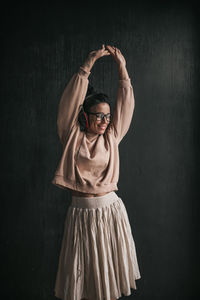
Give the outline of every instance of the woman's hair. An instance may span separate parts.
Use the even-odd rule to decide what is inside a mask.
[[[91,107],[100,103],[107,103],[109,106],[111,111],[111,105],[109,99],[107,95],[103,93],[97,93],[94,89],[89,83],[85,99],[78,116],[78,119],[81,131],[86,131],[87,127],[87,120],[88,120],[89,123],[89,117],[88,112],[90,112],[90,109]],[[106,130],[109,128],[110,124],[111,123],[109,123],[106,129]],[[86,118],[87,116],[87,119]]]

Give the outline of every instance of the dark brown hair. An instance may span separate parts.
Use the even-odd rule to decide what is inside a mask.
[[[87,93],[80,111],[78,117],[78,119],[81,131],[86,131],[87,127],[87,120],[88,118],[88,122],[89,122],[89,118],[88,113],[89,112],[91,107],[100,103],[107,103],[109,106],[111,111],[111,105],[109,99],[107,95],[103,93],[97,93],[91,85],[89,83]],[[107,125],[106,131],[109,127],[111,122]],[[85,115],[86,113],[86,116]]]

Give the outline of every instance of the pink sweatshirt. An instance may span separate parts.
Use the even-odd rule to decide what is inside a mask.
[[[96,194],[118,190],[117,184],[119,177],[119,158],[118,145],[127,132],[131,123],[135,104],[133,89],[129,78],[121,80],[119,80],[117,99],[110,128],[103,134],[98,134],[94,135],[80,130],[78,119],[78,114],[80,110],[80,105],[82,105],[87,92],[89,73],[81,67],[78,72],[74,74],[70,81],[65,88],[60,101],[58,109],[57,124],[58,134],[63,146],[63,153],[55,173],[52,183],[60,188],[73,190],[86,193]]]

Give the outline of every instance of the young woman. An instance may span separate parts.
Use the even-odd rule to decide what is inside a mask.
[[[113,300],[125,295],[131,295],[131,288],[136,289],[135,280],[141,278],[137,260],[135,245],[126,208],[121,198],[116,194],[119,175],[119,156],[118,147],[120,142],[127,132],[132,119],[135,103],[133,90],[126,67],[126,61],[120,50],[114,47],[102,45],[101,49],[91,52],[85,62],[71,79],[64,91],[59,104],[57,123],[59,137],[63,146],[63,153],[52,183],[61,188],[71,190],[72,200],[66,216],[55,286],[55,297],[65,300],[79,300],[83,299],[92,300]],[[111,115],[111,108],[107,95],[95,92],[89,84],[88,78],[91,69],[96,60],[106,55],[111,55],[118,65],[119,79],[117,98],[113,115]]]

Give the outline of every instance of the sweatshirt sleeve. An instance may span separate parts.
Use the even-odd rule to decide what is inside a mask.
[[[113,115],[112,125],[114,130],[114,134],[116,138],[118,143],[120,143],[123,138],[126,134],[130,126],[135,106],[135,101],[134,97],[133,88],[131,84],[130,78],[126,78],[128,79],[119,80],[116,103]]]
[[[91,72],[89,72],[80,67],[77,73],[75,73],[65,88],[61,97],[60,102],[58,107],[57,122],[57,128],[58,134],[62,144],[64,144],[73,126],[77,123],[78,119],[78,114],[80,109],[80,105],[82,105],[84,101],[87,92],[88,84],[88,77]]]

